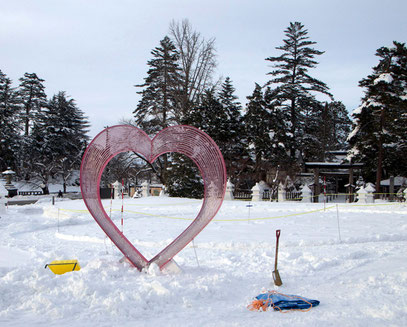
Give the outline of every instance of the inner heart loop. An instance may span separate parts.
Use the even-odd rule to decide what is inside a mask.
[[[194,127],[182,125],[169,127],[161,131],[152,139],[143,131],[131,125],[117,125],[105,129],[94,138],[87,148],[82,159],[80,174],[80,185],[83,199],[89,211],[95,220],[106,234],[132,264],[140,271],[152,263],[156,264],[162,269],[179,252],[197,236],[215,216],[222,204],[226,188],[226,172],[224,160],[220,151],[215,142],[205,133]],[[150,260],[146,259],[121,232],[109,217],[103,208],[99,192],[102,173],[109,161],[118,154],[126,151],[133,151],[141,155],[152,164],[162,154],[173,152],[184,154],[192,160],[197,166],[204,182],[204,198],[200,212],[188,227],[166,247]]]

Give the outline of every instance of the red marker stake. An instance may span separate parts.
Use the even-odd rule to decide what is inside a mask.
[[[122,199],[121,214],[121,220],[122,234],[123,232],[123,221],[124,223],[123,214],[123,209],[124,193],[124,181],[122,178]]]

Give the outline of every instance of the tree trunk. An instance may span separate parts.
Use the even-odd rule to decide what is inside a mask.
[[[291,159],[295,159],[295,148],[294,144],[295,140],[295,135],[297,122],[296,115],[296,111],[295,98],[291,99],[291,122],[292,126],[291,127],[292,141],[290,145],[290,157]]]
[[[42,189],[44,195],[48,195],[49,194],[49,190],[47,185],[44,186],[40,188]]]
[[[25,124],[24,122],[25,128],[24,128],[25,130],[24,135],[27,136],[29,135],[29,114],[30,112],[28,104],[26,107],[26,111]]]
[[[327,118],[328,108],[328,104],[326,103],[324,107],[322,116],[323,124],[323,128],[322,147],[322,151],[321,158],[324,163],[326,159],[327,143],[327,124],[328,116]]]
[[[380,193],[380,184],[382,177],[383,156],[383,137],[384,117],[384,111],[382,108],[380,116],[380,125],[379,134],[380,132],[378,143],[378,158],[376,176],[376,193]]]
[[[378,158],[376,176],[376,193],[380,193],[380,184],[382,177],[382,171],[383,153],[383,147],[381,138],[380,136],[378,147]]]
[[[319,180],[319,170],[320,169],[316,168],[314,170],[314,202],[319,202],[320,187]]]

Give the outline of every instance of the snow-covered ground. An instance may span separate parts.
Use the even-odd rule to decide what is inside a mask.
[[[49,198],[43,198],[35,205],[11,206],[0,215],[0,326],[155,326],[407,326],[407,205],[397,203],[383,203],[367,206],[351,204],[328,205],[324,212],[322,204],[252,202],[253,207],[247,207],[248,201],[225,201],[217,216],[197,237],[194,241],[174,258],[183,271],[176,275],[165,275],[154,269],[142,273],[124,263],[118,263],[122,256],[110,242],[86,210],[82,200],[59,199],[53,207]],[[124,233],[147,258],[151,258],[183,230],[200,209],[201,201],[188,199],[157,197],[124,200]],[[320,305],[307,312],[252,312],[245,307],[263,290],[274,290],[286,294],[294,294],[321,301]],[[45,265],[52,260],[78,259],[82,270],[55,276]],[[276,229],[281,229],[278,270],[284,285],[278,288],[271,283],[274,263]],[[121,200],[113,201],[112,218],[119,227]],[[109,215],[110,199],[103,202]]]

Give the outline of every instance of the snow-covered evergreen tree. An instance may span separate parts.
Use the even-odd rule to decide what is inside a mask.
[[[169,126],[177,124],[181,119],[177,104],[177,94],[179,86],[181,82],[180,68],[178,66],[178,54],[171,40],[166,36],[160,42],[160,46],[151,51],[153,58],[147,62],[150,68],[147,73],[144,84],[136,86],[144,88],[143,90],[137,93],[141,94],[141,99],[133,113],[134,115],[136,124],[148,134],[153,135],[165,128]]]
[[[405,176],[407,172],[407,143],[406,139],[407,131],[407,49],[405,44],[394,42],[394,47],[383,47],[378,49],[376,54],[380,59],[379,64],[373,68],[373,73],[361,80],[358,85],[365,88],[365,94],[362,100],[362,104],[353,112],[354,124],[353,129],[348,138],[351,148],[349,158],[355,161],[361,161],[365,163],[365,174],[370,181],[376,180],[376,191],[379,191],[380,185],[383,175],[387,176],[400,174]]]
[[[268,161],[272,167],[282,166],[287,167],[290,163],[289,152],[292,136],[290,132],[286,132],[289,130],[289,117],[286,111],[281,110],[281,104],[278,91],[269,87],[267,87],[264,93],[264,98],[266,107],[268,114],[269,129],[268,132],[270,143],[269,142]]]
[[[269,156],[270,143],[270,136],[269,132],[270,126],[270,120],[269,113],[267,110],[263,92],[261,86],[256,83],[252,95],[247,97],[248,101],[243,119],[245,130],[245,135],[247,135],[247,145],[253,164],[254,181],[258,181],[261,175],[264,170],[264,166]]]
[[[45,106],[47,99],[46,95],[44,91],[45,88],[43,84],[44,80],[39,78],[35,73],[25,73],[24,77],[20,78],[20,83],[18,91],[21,103],[23,108],[21,112],[21,119],[24,125],[24,135],[27,136],[30,134],[30,130],[33,126],[33,122],[36,118],[36,114],[40,112],[43,107]]]
[[[218,145],[222,153],[226,149],[228,141],[228,124],[227,126],[228,116],[216,93],[216,89],[212,88],[207,90],[202,97],[199,105],[193,109],[185,121],[185,123],[199,128],[208,134]]]
[[[44,191],[46,194],[47,190],[46,186],[49,177],[57,174],[63,178],[64,184],[64,192],[66,192],[66,182],[72,172],[79,168],[83,152],[86,147],[88,139],[87,133],[89,125],[87,119],[82,112],[77,106],[74,99],[69,99],[64,92],[59,92],[50,99],[45,107],[38,115],[38,119],[33,129],[32,136],[32,165],[45,186]]]
[[[326,139],[327,139],[328,150],[347,150],[348,146],[347,138],[351,130],[352,121],[351,120],[348,112],[345,106],[342,102],[338,101],[333,101],[328,103],[327,112],[328,126]]]
[[[197,167],[192,160],[184,155],[178,153],[174,153],[171,158],[168,169],[170,170],[167,181],[167,190],[169,195],[173,197],[181,197],[198,198],[202,198],[204,189],[203,184],[203,180]]]
[[[16,91],[12,86],[12,82],[10,78],[0,70],[0,148],[0,169],[2,171],[9,167],[16,169],[16,153],[18,149],[18,134],[20,129],[18,121],[18,116],[20,108],[19,101]]]
[[[299,152],[303,160],[308,161],[323,161],[325,158],[325,154],[328,149],[327,143],[328,135],[331,123],[328,113],[328,105],[320,102],[311,100],[306,98],[301,98],[298,102],[302,109],[301,115],[298,136],[296,139]]]
[[[260,85],[256,84],[252,95],[247,97],[248,101],[245,114],[243,120],[248,142],[247,144],[253,163],[252,169],[254,181],[265,180],[267,172],[280,166],[286,167],[289,162],[288,149],[287,143],[290,137],[286,135],[287,133],[287,118],[284,111],[280,110],[276,92],[267,87],[264,92]]]
[[[210,136],[216,143],[223,155],[228,150],[228,134],[227,127],[228,115],[217,95],[216,90],[213,88],[207,90],[201,99],[200,105],[192,109],[187,116],[184,117],[184,123],[199,128]],[[188,188],[195,189],[199,193],[202,186],[202,180],[196,167],[184,158],[177,159],[176,155],[174,158],[174,162],[172,162],[171,181],[170,189],[175,189],[174,186],[184,185],[188,185]],[[189,165],[187,168],[185,163]]]
[[[301,126],[299,136],[297,140],[302,158],[306,161],[323,161],[331,159],[329,152],[336,150],[347,150],[347,145],[346,138],[350,131],[351,121],[345,107],[341,102],[335,101],[328,103],[323,103],[316,101],[306,101],[309,99],[301,99],[299,103],[302,109],[301,120]]]
[[[179,98],[178,94],[181,81],[180,69],[178,65],[178,59],[179,55],[169,37],[165,36],[160,42],[160,46],[152,50],[153,59],[148,61],[149,68],[144,84],[137,86],[144,88],[139,93],[142,97],[133,113],[135,118],[136,125],[152,136],[166,127],[179,124],[182,118],[182,114],[177,102]],[[156,172],[157,176],[165,186],[167,183],[168,165],[169,155],[165,154],[154,163],[149,166]]]
[[[231,79],[228,76],[222,84],[218,94],[219,101],[223,108],[226,118],[226,120],[222,123],[225,125],[224,129],[226,142],[222,147],[222,152],[225,162],[228,176],[234,184],[239,183],[239,177],[244,171],[249,158],[246,149],[247,140],[245,138],[245,133],[242,122],[242,117],[241,113],[242,109],[241,105],[238,101],[238,97],[234,94],[236,89],[233,87]]]
[[[283,53],[279,56],[266,58],[266,60],[272,63],[273,70],[267,74],[273,77],[268,81],[267,85],[274,88],[276,102],[274,106],[279,106],[281,111],[289,118],[289,130],[286,131],[287,140],[286,144],[289,146],[290,156],[294,160],[298,150],[298,140],[304,132],[303,128],[304,124],[302,120],[305,109],[301,106],[301,102],[311,104],[315,99],[315,94],[325,94],[331,97],[327,85],[321,81],[313,77],[308,73],[309,69],[315,68],[318,63],[314,58],[325,53],[310,47],[317,43],[309,40],[308,32],[301,23],[296,22],[291,24],[285,31],[286,39],[283,40],[285,45],[275,48]]]

